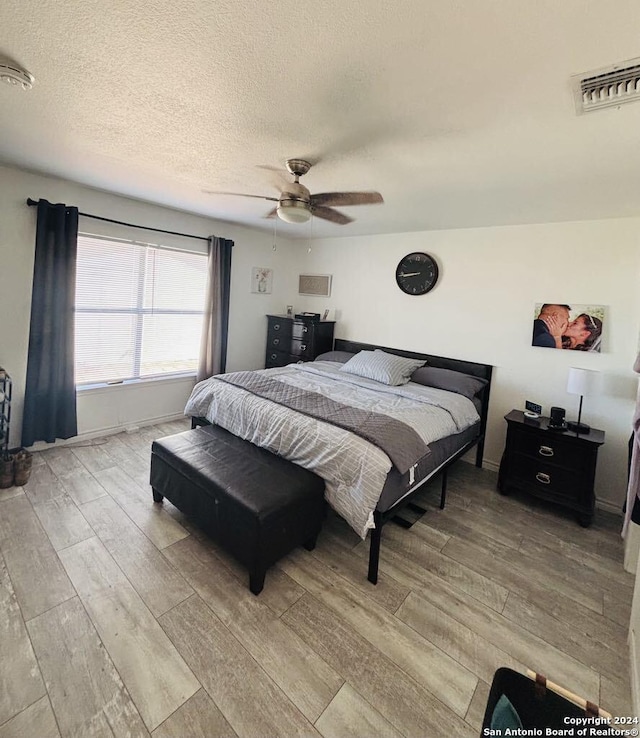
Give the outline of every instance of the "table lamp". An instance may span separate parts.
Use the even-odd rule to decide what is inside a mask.
[[[580,395],[579,413],[577,422],[572,421],[567,423],[567,428],[579,434],[588,434],[590,431],[590,426],[581,422],[583,396],[597,394],[599,388],[600,374],[598,371],[572,367],[569,370],[567,385],[567,393]]]

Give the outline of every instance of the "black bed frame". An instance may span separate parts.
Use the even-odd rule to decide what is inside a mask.
[[[364,350],[382,349],[386,352],[405,357],[425,360],[430,367],[449,369],[485,379],[487,383],[481,394],[480,425],[479,434],[460,449],[418,483],[396,503],[386,511],[374,510],[374,528],[371,532],[371,538],[368,571],[368,580],[377,585],[382,528],[385,523],[392,520],[407,528],[413,524],[398,516],[404,508],[408,508],[422,515],[427,511],[411,501],[426,482],[433,478],[437,473],[442,473],[442,486],[440,504],[441,509],[445,507],[448,467],[475,446],[477,446],[475,466],[482,469],[482,462],[486,431],[491,381],[493,367],[489,365],[450,358],[441,357],[341,339],[336,339],[334,349],[354,353]],[[192,428],[201,425],[208,425],[209,421],[201,417],[192,417]]]
[[[445,507],[448,467],[469,451],[473,446],[477,446],[475,466],[482,469],[482,463],[488,414],[491,380],[493,367],[490,365],[436,356],[340,339],[336,339],[334,349],[354,353],[364,350],[381,349],[388,353],[410,358],[423,359],[432,367],[449,369],[485,379],[487,383],[481,394],[480,427],[478,436],[469,442],[423,479],[395,504],[386,511],[374,510],[374,528],[371,533],[368,573],[368,581],[377,584],[382,528],[390,519],[408,528],[413,525],[398,516],[402,509],[407,507],[420,514],[425,514],[425,510],[411,501],[421,489],[423,485],[437,474],[442,472],[442,486],[440,504],[441,509]]]

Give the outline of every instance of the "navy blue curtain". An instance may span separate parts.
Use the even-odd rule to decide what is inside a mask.
[[[230,298],[231,259],[234,242],[232,240],[222,239],[225,242],[222,244],[221,263],[222,277],[220,306],[221,312],[221,333],[220,360],[221,362],[220,373],[226,372],[226,367]]]
[[[61,204],[52,205],[45,200],[39,200],[38,207],[28,359],[22,431],[22,445],[28,447],[38,440],[52,442],[59,438],[65,439],[77,435],[76,396],[74,373],[75,320],[74,316],[78,222],[78,209]]]
[[[231,260],[233,244],[232,240],[212,236],[208,239],[209,243],[207,282],[203,324],[197,380],[199,382],[213,375],[225,372],[227,348],[230,293]]]

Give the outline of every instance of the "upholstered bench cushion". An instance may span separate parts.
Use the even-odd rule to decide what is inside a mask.
[[[324,500],[324,481],[315,474],[231,434],[218,426],[207,426],[154,441],[152,446],[151,484],[156,502],[165,497],[194,520],[249,569],[251,590],[256,594],[261,590],[266,569],[293,548],[302,544],[312,548],[322,523]]]

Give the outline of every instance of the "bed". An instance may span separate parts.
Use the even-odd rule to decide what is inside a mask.
[[[315,472],[325,480],[327,501],[362,538],[371,530],[368,580],[377,583],[381,535],[384,524],[397,516],[405,506],[413,506],[412,498],[431,477],[442,474],[441,508],[445,503],[448,466],[476,445],[476,465],[481,468],[486,427],[492,367],[488,365],[337,339],[333,351],[310,362],[254,372],[239,372],[217,376],[196,385],[184,411],[195,425],[214,423],[255,444]]]

